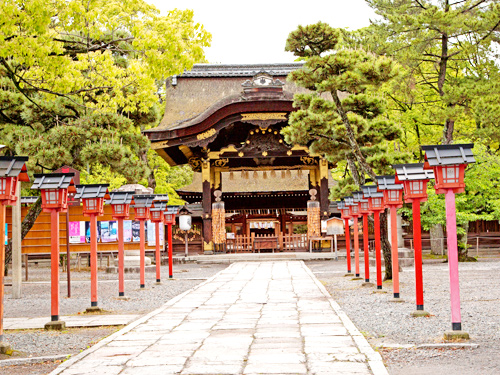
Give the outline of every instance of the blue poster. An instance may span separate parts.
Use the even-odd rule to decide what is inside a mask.
[[[8,243],[8,225],[9,224],[5,223],[5,245],[9,244]]]

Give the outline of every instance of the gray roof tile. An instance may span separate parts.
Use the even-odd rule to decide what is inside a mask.
[[[413,163],[411,164],[397,164],[392,166],[396,170],[397,179],[400,181],[425,180],[434,179],[434,173],[432,170],[424,169],[424,163]]]
[[[109,193],[108,188],[110,184],[88,184],[84,185],[76,185],[77,192],[74,199],[102,198],[106,198]]]
[[[379,190],[402,190],[404,185],[400,184],[396,184],[395,181],[395,176],[393,175],[391,176],[376,176],[377,181]]]
[[[0,156],[0,177],[18,177],[21,172],[26,172],[26,167],[25,163],[28,161],[28,157],[18,156],[13,157],[5,156]]]
[[[431,145],[421,146],[422,150],[425,151],[425,157],[430,166],[433,167],[439,165],[446,165],[467,164],[475,162],[472,151],[473,146],[472,142],[471,144],[438,145]]]
[[[273,76],[287,76],[289,73],[302,67],[303,62],[296,62],[294,63],[259,64],[195,64],[191,70],[185,72],[180,76],[183,78],[208,77],[252,77],[261,72],[265,72]]]
[[[52,173],[50,174],[35,174],[34,176],[35,180],[31,188],[32,189],[66,189],[73,184],[74,173]]]
[[[106,200],[106,204],[131,204],[131,203],[133,199],[133,195],[136,193],[133,191],[115,191],[110,193],[110,200]]]

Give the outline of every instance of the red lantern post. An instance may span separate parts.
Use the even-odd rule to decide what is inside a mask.
[[[358,202],[355,201],[353,197],[346,197],[345,201],[346,206],[349,207],[349,214],[353,219],[353,225],[355,256],[355,278],[352,280],[360,280],[359,259],[359,236],[358,219],[360,215],[359,206]]]
[[[91,265],[91,307],[86,309],[89,312],[101,311],[98,305],[98,279],[97,250],[97,237],[98,233],[97,226],[97,217],[103,215],[104,199],[110,199],[108,188],[110,184],[91,184],[87,185],[76,185],[77,193],[74,198],[83,200],[83,215],[90,217],[90,243],[91,251],[90,255]]]
[[[424,310],[423,285],[422,258],[421,226],[420,211],[420,204],[427,200],[427,184],[429,180],[434,178],[434,173],[429,170],[424,170],[423,163],[418,164],[400,164],[392,166],[396,172],[395,183],[403,183],[404,189],[404,197],[406,203],[412,203],[413,221],[414,258],[415,262],[416,298],[416,311],[411,314],[415,317],[425,317],[431,315]]]
[[[20,157],[22,156],[13,157],[1,156],[0,159],[0,353],[4,354],[10,350],[10,346],[3,341],[3,321],[4,309],[3,305],[4,297],[4,280],[5,258],[5,236],[6,210],[5,206],[14,204],[17,200],[16,190],[18,181],[28,182],[29,178],[27,174],[26,162],[28,161],[28,157]]]
[[[383,192],[384,198],[384,204],[390,208],[391,222],[391,253],[392,263],[393,285],[393,302],[403,302],[400,298],[399,281],[399,267],[398,254],[397,231],[397,209],[402,207],[402,203],[403,185],[395,183],[395,176],[377,176],[378,190]]]
[[[467,165],[475,162],[472,151],[473,144],[456,144],[454,145],[440,145],[422,146],[422,150],[425,151],[425,158],[424,169],[433,169],[435,177],[435,189],[437,194],[445,194],[448,261],[450,277],[450,290],[452,325],[452,332],[445,333],[445,338],[469,338],[468,333],[462,331],[461,320],[459,283],[458,264],[458,249],[456,229],[456,218],[455,193],[461,193],[465,191],[465,185],[464,176]]]
[[[352,275],[351,268],[351,264],[350,241],[350,233],[349,220],[351,217],[349,213],[349,209],[346,205],[344,201],[340,201],[336,203],[338,208],[341,212],[341,216],[342,218],[345,222],[345,232],[346,252],[347,272],[346,276],[350,276]]]
[[[150,209],[152,205],[155,195],[134,195],[135,204],[133,205],[135,213],[135,219],[140,222],[140,288],[143,289],[145,288],[145,226],[146,221],[150,219]]]
[[[164,213],[164,223],[168,228],[168,250],[169,272],[169,278],[172,279],[173,277],[173,252],[172,231],[172,227],[175,223],[175,217],[178,211],[180,206],[167,206],[166,210]]]
[[[45,329],[50,330],[60,330],[65,328],[65,323],[59,320],[59,212],[66,212],[68,201],[68,191],[73,192],[74,188],[73,173],[55,173],[51,174],[34,174],[35,180],[32,189],[37,189],[41,190],[42,202],[42,211],[51,213],[51,322],[45,324]]]
[[[161,283],[161,265],[160,242],[160,225],[163,225],[164,219],[164,211],[166,207],[169,198],[167,194],[163,195],[156,195],[156,196],[153,202],[154,207],[150,209],[151,220],[155,225],[155,243],[156,249],[155,253],[156,265],[156,283],[159,284]]]
[[[134,204],[133,197],[134,191],[116,191],[111,193],[110,194],[110,200],[105,203],[112,205],[112,217],[118,221],[118,263],[119,285],[119,298],[124,299],[128,299],[125,297],[124,280],[124,220],[129,218],[129,214],[130,204]]]
[[[367,185],[362,186],[364,198],[368,199],[368,203],[369,209],[374,215],[375,248],[376,263],[376,267],[377,289],[382,289],[382,282],[381,259],[381,248],[380,225],[380,213],[385,210],[385,206],[383,202],[383,193],[377,192],[377,186],[373,185],[369,186]]]
[[[371,286],[369,274],[369,244],[368,219],[368,215],[371,213],[369,209],[369,204],[368,200],[363,198],[363,194],[361,190],[353,193],[354,198],[359,201],[359,210],[363,217],[363,241],[364,251],[365,273],[365,281],[364,286]]]

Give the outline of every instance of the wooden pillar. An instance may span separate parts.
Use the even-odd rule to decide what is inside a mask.
[[[212,229],[211,209],[212,201],[212,175],[210,166],[210,162],[208,160],[202,162],[202,190],[203,194],[202,201],[203,214],[202,218],[203,222],[203,247],[205,254],[213,254]]]
[[[319,196],[321,217],[323,221],[329,217],[329,202],[328,171],[328,161],[325,159],[319,159],[319,174],[318,178],[319,186]]]
[[[22,272],[22,260],[21,237],[21,225],[22,221],[21,208],[21,182],[17,182],[16,192],[17,200],[12,206],[12,298],[17,299],[21,298]]]

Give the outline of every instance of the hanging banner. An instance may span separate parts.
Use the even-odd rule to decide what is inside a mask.
[[[115,221],[102,221],[100,222],[101,234],[102,242],[104,243],[117,241],[117,222]]]
[[[133,221],[132,222],[132,241],[135,242],[140,242],[140,222],[135,220]]]
[[[124,220],[123,226],[124,234],[124,242],[132,242],[132,220]]]
[[[86,221],[85,224],[85,239],[87,243],[90,243],[90,235],[91,237],[90,230],[90,222]],[[99,222],[97,222],[97,242],[100,242],[101,236],[101,227]]]
[[[146,234],[147,232],[147,238],[148,246],[156,246],[156,225],[150,221],[148,221],[147,224],[147,229]],[[164,241],[163,242],[164,236],[164,229],[163,225],[160,225],[160,246],[162,246]]]
[[[82,243],[82,238],[83,236],[83,244],[85,241],[85,236],[83,235],[82,237],[81,233],[81,225],[79,221],[71,221],[73,222],[69,222],[69,242],[72,243]]]

